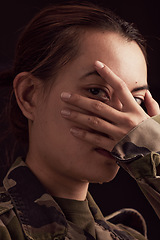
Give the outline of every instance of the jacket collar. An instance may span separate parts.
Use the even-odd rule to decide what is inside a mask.
[[[27,236],[37,239],[38,235],[42,237],[39,239],[53,239],[49,236],[61,235],[64,236],[66,232],[67,222],[65,217],[61,210],[57,204],[54,200],[51,195],[46,192],[43,186],[22,160],[21,158],[18,158],[14,164],[9,171],[7,175],[4,180],[4,186],[10,195],[24,231]]]
[[[32,239],[52,239],[57,236],[62,237],[63,240],[67,233],[67,232],[70,227],[62,211],[51,195],[48,194],[43,186],[40,182],[27,166],[24,161],[19,157],[12,166],[4,180],[4,186],[8,192],[11,197],[13,204],[24,231],[27,236]],[[96,222],[106,228],[108,227],[104,219],[102,214],[89,193],[87,195],[87,201],[88,199],[90,209]]]

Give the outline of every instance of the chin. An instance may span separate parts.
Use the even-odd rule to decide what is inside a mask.
[[[116,176],[119,170],[119,166],[117,164],[116,166],[114,165],[110,166],[109,165],[105,172],[104,169],[101,173],[100,171],[99,174],[94,174],[94,177],[93,175],[89,177],[87,181],[90,183],[103,183],[112,181]]]

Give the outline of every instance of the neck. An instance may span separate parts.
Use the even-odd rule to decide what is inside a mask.
[[[60,174],[50,168],[47,168],[46,165],[41,165],[39,161],[35,161],[28,155],[26,159],[26,163],[31,170],[44,186],[51,195],[56,197],[65,198],[83,201],[86,199],[88,188],[89,183],[86,181],[82,181],[76,180],[70,177],[65,176],[64,174]]]

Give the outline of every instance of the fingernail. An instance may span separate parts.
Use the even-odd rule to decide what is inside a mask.
[[[104,68],[104,64],[102,62],[98,61],[95,62],[95,67],[99,69],[100,69]]]
[[[72,134],[77,136],[80,135],[81,131],[79,129],[75,128],[71,128],[70,131]]]
[[[62,109],[61,112],[62,115],[65,116],[69,116],[70,115],[70,111],[65,109]]]
[[[65,100],[69,99],[71,96],[71,94],[67,92],[62,92],[61,94],[61,98]]]

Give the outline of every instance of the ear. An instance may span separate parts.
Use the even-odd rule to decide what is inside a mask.
[[[40,82],[37,78],[33,77],[30,73],[26,72],[20,72],[15,78],[13,82],[13,86],[17,102],[24,116],[28,119],[33,121],[34,119],[35,108],[37,103],[38,86]]]

